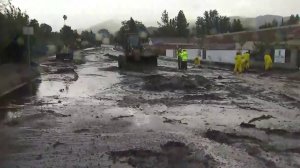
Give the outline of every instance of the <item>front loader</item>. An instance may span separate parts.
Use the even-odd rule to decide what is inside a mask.
[[[139,34],[132,33],[127,35],[126,43],[123,45],[124,53],[124,54],[119,56],[118,61],[118,65],[120,69],[127,68],[132,68],[139,67],[141,68],[148,67],[152,68],[157,66],[157,61],[158,55],[156,51],[153,47],[148,44],[144,43],[143,45],[142,40],[139,35]]]

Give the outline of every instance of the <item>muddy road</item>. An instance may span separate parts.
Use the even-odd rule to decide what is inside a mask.
[[[177,71],[175,62],[160,59],[158,68],[154,70],[118,71],[117,62],[110,56],[103,54],[108,52],[113,55],[119,53],[108,51],[89,51],[85,52],[86,63],[80,65],[52,62],[43,63],[41,67],[42,73],[41,77],[23,88],[1,99],[0,110],[0,168],[27,167],[95,167],[128,168],[132,167],[145,168],[164,168],[241,167],[300,167],[300,82],[287,79],[283,74],[272,74],[250,73],[236,76],[229,70],[212,67],[205,67],[201,69],[190,68],[187,72]]]

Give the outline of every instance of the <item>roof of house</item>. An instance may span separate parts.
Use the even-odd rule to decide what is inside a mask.
[[[232,33],[221,34],[215,35],[206,36],[204,40],[204,43],[234,43],[242,41],[260,41],[271,42],[280,41],[278,42],[295,39],[300,39],[300,25],[293,25],[291,26],[287,26],[272,28],[265,29],[254,31],[247,31]]]
[[[178,45],[193,44],[195,43],[194,40],[186,38],[170,37],[153,37],[149,39],[152,41],[152,44],[169,44]]]

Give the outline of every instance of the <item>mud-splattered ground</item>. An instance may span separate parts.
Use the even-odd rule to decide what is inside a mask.
[[[46,62],[41,67],[42,73],[41,78],[29,85],[1,99],[0,110],[0,168],[27,167],[96,167],[181,168],[216,167],[300,167],[300,81],[285,78],[285,74],[279,73],[262,74],[258,73],[251,73],[240,75],[235,75],[229,70],[212,67],[205,67],[201,69],[190,68],[187,72],[177,71],[176,62],[159,60],[159,67],[153,70],[119,71],[113,55],[119,55],[115,51],[85,51],[86,63],[81,65],[66,63]],[[105,57],[102,53],[111,53]]]

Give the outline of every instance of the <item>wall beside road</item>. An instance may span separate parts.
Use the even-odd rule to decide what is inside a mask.
[[[15,90],[16,89],[21,87],[25,85],[34,79],[39,76],[39,72],[37,68],[33,68],[25,64],[5,64],[0,66],[0,97],[1,97]]]

